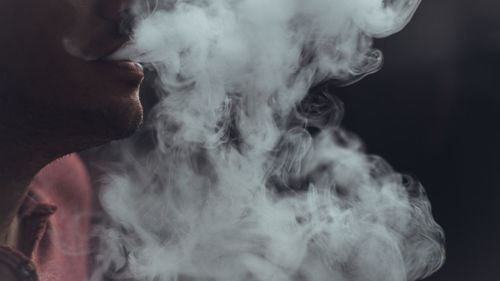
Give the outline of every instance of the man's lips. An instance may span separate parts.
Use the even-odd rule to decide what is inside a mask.
[[[139,86],[144,77],[143,67],[139,63],[131,61],[125,58],[113,59],[112,55],[129,42],[130,38],[126,36],[121,36],[117,37],[111,36],[105,38],[101,36],[102,37],[87,40],[87,44],[79,45],[77,41],[66,40],[64,41],[66,49],[69,53],[77,57],[79,57],[89,62],[101,76],[128,82],[135,87]]]
[[[140,64],[135,62],[124,60],[113,61],[111,60],[100,60],[91,62],[98,67],[104,72],[109,74],[110,76],[114,76],[127,81],[131,82],[134,86],[138,86],[142,81],[144,77],[144,73],[143,68]]]
[[[115,75],[122,79],[127,80],[133,83],[137,86],[141,83],[144,77],[144,71],[142,65],[136,62],[133,62],[129,60],[115,60],[109,59],[111,55],[121,48],[124,45],[129,41],[123,39],[123,37],[119,40],[114,40],[109,43],[106,47],[104,47],[98,59],[92,61],[92,63],[99,67],[104,71],[111,75]]]

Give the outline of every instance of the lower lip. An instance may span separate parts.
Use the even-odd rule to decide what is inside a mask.
[[[128,61],[107,61],[104,60],[100,61],[95,61],[100,67],[104,68],[106,72],[112,73],[118,75],[122,79],[130,81],[135,83],[138,85],[143,81],[144,75],[143,67],[139,64],[134,62]]]

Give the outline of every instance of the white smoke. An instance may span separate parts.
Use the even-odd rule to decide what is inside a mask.
[[[99,265],[90,279],[99,281],[104,274],[118,279],[167,280],[266,281],[272,280],[399,281],[423,278],[439,268],[444,258],[442,229],[433,221],[429,203],[420,184],[395,172],[381,159],[364,153],[360,141],[338,127],[342,114],[342,107],[336,99],[325,93],[306,93],[317,83],[331,79],[351,82],[379,69],[382,59],[381,52],[372,48],[372,39],[396,33],[406,24],[419,4],[419,0],[177,0],[162,0],[155,12],[141,21],[134,32],[134,40],[113,56],[142,62],[157,73],[156,87],[161,99],[148,119],[155,134],[155,147],[148,152],[132,153],[130,146],[124,146],[122,172],[114,171],[101,197],[103,205],[112,220],[112,225],[96,229],[102,240]]]

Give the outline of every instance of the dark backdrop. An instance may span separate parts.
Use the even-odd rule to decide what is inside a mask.
[[[445,231],[447,243],[447,260],[443,268],[427,280],[434,281],[500,281],[500,187],[499,183],[500,129],[500,2],[496,0],[464,1],[456,0],[424,0],[410,23],[403,31],[389,38],[376,41],[375,45],[385,53],[385,63],[381,71],[349,87],[331,89],[344,101],[346,109],[344,126],[359,135],[364,141],[369,152],[379,154],[391,163],[396,170],[416,175],[426,188],[432,204],[435,218]]]

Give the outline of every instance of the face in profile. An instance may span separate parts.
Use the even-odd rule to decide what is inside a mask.
[[[0,72],[0,101],[16,112],[10,113],[20,124],[25,120],[34,123],[42,130],[51,130],[52,134],[62,134],[87,138],[89,143],[109,140],[126,136],[136,130],[142,119],[142,109],[139,99],[139,88],[143,78],[142,66],[126,61],[107,61],[106,57],[129,40],[124,27],[124,16],[132,1],[128,0],[29,0],[25,1],[11,0],[0,1],[0,37],[2,41],[0,48],[1,67]]]

